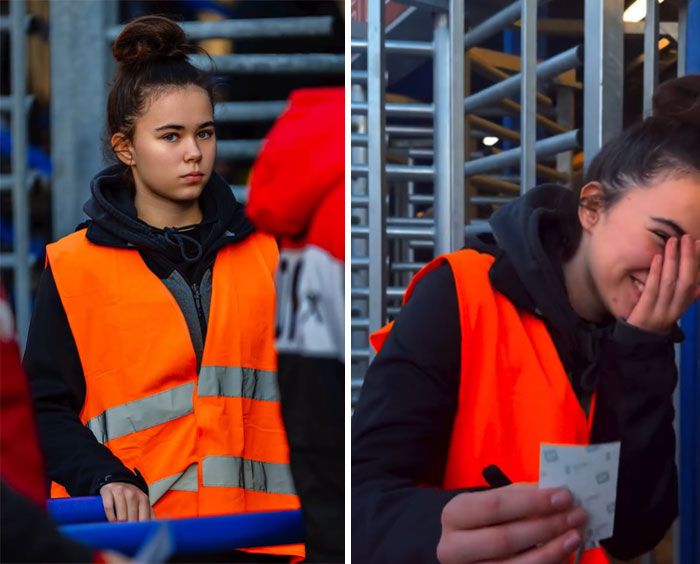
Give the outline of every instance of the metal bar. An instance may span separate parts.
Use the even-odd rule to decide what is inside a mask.
[[[688,33],[687,19],[688,13],[688,7],[687,0],[680,0],[678,7],[678,22],[677,45],[677,77],[685,76],[686,72],[686,56]]]
[[[652,111],[652,97],[658,85],[658,67],[659,55],[658,51],[659,33],[659,6],[657,0],[646,0],[647,11],[645,20],[644,39],[643,87],[643,114],[645,117],[651,115]]]
[[[2,96],[0,99],[0,111],[11,112],[14,106],[14,101],[12,96]],[[25,111],[29,111],[35,99],[35,95],[27,95],[25,99]]]
[[[392,238],[413,239],[423,239],[432,240],[434,236],[434,230],[432,227],[410,226],[387,226],[385,230],[385,235]],[[351,229],[351,236],[356,237],[361,237],[366,238],[370,236],[372,232],[368,226],[353,226]],[[370,277],[375,264],[370,257]]]
[[[521,0],[517,0],[469,31],[465,34],[463,47],[465,51],[478,44],[481,43],[501,31],[506,27],[512,24],[521,17]]]
[[[385,49],[386,53],[407,55],[425,55],[432,56],[433,52],[433,46],[430,42],[414,41],[387,40],[385,44]],[[363,39],[351,39],[351,49],[360,50],[367,50],[367,40]]]
[[[412,103],[408,104],[402,103],[389,103],[385,105],[385,115],[394,117],[401,116],[412,117],[429,118],[433,118],[433,104],[428,104]],[[351,104],[351,112],[360,115],[366,115],[368,111],[368,104],[363,102],[355,102]]]
[[[563,133],[569,130],[567,128],[562,126],[556,122],[539,113],[536,116],[536,120],[537,124],[542,126],[552,133]],[[499,104],[511,112],[519,115],[521,111],[521,107],[520,104],[510,99],[500,99]]]
[[[623,69],[623,25],[622,16],[624,4],[622,0],[585,0],[584,17],[584,43],[586,47],[584,57],[584,147],[585,168],[605,143],[622,130],[622,88],[624,76]]]
[[[92,523],[107,521],[101,496],[87,496],[85,497],[75,497],[51,499],[47,500],[46,507],[47,511],[55,523],[62,525],[81,523]]]
[[[243,54],[220,56],[214,56],[210,59],[203,55],[190,55],[189,60],[194,66],[209,71],[228,73],[271,74],[320,73],[337,74],[344,73],[344,55],[320,53],[303,53],[301,54]]]
[[[370,266],[368,274],[368,285],[370,289],[368,304],[369,330],[373,332],[381,328],[386,321],[386,296],[383,289],[387,286],[387,272],[385,261],[387,248],[385,212],[386,204],[385,151],[385,127],[386,123],[385,110],[385,2],[381,0],[368,1],[367,35],[368,41],[367,62],[368,82],[367,95],[368,175],[368,192],[370,204],[368,211],[368,254]]]
[[[258,546],[290,544],[303,542],[304,532],[301,510],[248,513],[221,516],[125,523],[97,523],[65,525],[59,528],[62,534],[74,540],[96,549],[117,551],[133,557],[147,540],[153,536],[164,525],[168,527],[175,554],[201,554],[208,551],[224,553],[238,548],[247,548]]]
[[[14,256],[14,281],[15,313],[17,336],[21,352],[24,352],[31,313],[29,267],[29,243],[30,237],[28,196],[26,188],[27,174],[27,154],[28,134],[27,129],[26,100],[27,39],[24,25],[26,21],[25,2],[21,0],[11,0],[10,7],[11,35],[10,39],[11,61],[11,88],[13,105],[11,121],[12,145],[12,174],[14,180],[12,194],[12,205],[14,240],[13,246]]]
[[[235,160],[251,160],[256,158],[260,149],[262,142],[261,140],[219,140],[217,143],[217,156],[220,158]]]
[[[310,17],[284,18],[270,18],[227,20],[207,22],[187,22],[179,24],[190,40],[199,40],[219,38],[233,39],[256,38],[276,38],[282,36],[290,37],[319,36],[330,35],[333,31],[333,16],[312,16]],[[125,25],[118,25],[108,28],[106,35],[106,39],[111,42],[115,40],[123,29]]]
[[[464,112],[471,112],[479,108],[490,104],[519,92],[521,87],[522,73],[519,73],[479,92],[471,95],[464,100]],[[537,80],[546,80],[572,68],[580,66],[583,61],[583,46],[578,45],[538,64],[535,68]]]
[[[370,291],[368,287],[353,287],[351,290],[351,297],[354,299],[358,299],[369,298]],[[386,288],[386,298],[402,298],[404,294],[406,289],[401,287],[390,287]]]
[[[465,175],[470,176],[502,167],[510,166],[518,162],[521,153],[519,147],[488,156],[479,159],[470,161],[464,164]],[[579,147],[581,142],[580,130],[573,130],[573,131],[537,141],[534,145],[535,154],[537,158],[541,158]]]
[[[521,15],[521,73],[522,81],[520,86],[521,114],[520,126],[521,136],[520,173],[521,179],[520,186],[521,194],[536,186],[536,157],[535,153],[536,133],[536,119],[537,107],[536,96],[537,78],[536,74],[537,46],[536,28],[537,24],[537,5],[536,0],[523,0]]]
[[[520,141],[520,134],[517,132],[495,123],[473,114],[469,114],[468,119],[470,123],[478,128],[495,134],[501,137],[515,141],[519,143]]]
[[[433,66],[434,134],[434,164],[435,173],[434,184],[435,206],[435,254],[443,254],[461,248],[464,244],[464,138],[463,100],[464,96],[464,49],[460,40],[464,35],[464,1],[452,0],[448,14],[440,13],[435,15],[434,36],[435,56]]]
[[[351,72],[351,81],[354,83],[361,83],[363,84],[367,82],[367,71],[353,70]]]
[[[408,179],[428,181],[432,181],[434,174],[433,167],[430,166],[386,165],[385,169],[387,177],[394,179]],[[351,173],[354,178],[368,178],[371,170],[371,165],[353,164],[351,167]],[[370,200],[374,203],[370,196]]]
[[[281,100],[277,101],[261,101],[239,102],[228,102],[220,103],[215,106],[215,119],[219,122],[240,122],[261,121],[266,120],[271,121],[276,119],[284,110],[287,106],[287,101]]]
[[[518,193],[520,192],[520,185],[512,183],[496,177],[480,175],[475,175],[470,177],[471,182],[478,185],[482,188],[492,188],[501,191],[506,191]],[[477,203],[479,197],[473,197],[474,203]]]
[[[394,136],[415,137],[431,137],[434,133],[434,127],[416,126],[394,125],[386,125],[386,132],[389,136],[396,135]]]
[[[103,168],[102,136],[107,102],[107,85],[110,81],[113,61],[104,38],[105,29],[117,21],[117,0],[104,0],[91,3],[87,10],[84,0],[63,0],[59,2],[49,2],[50,18],[51,125],[51,157],[53,169],[51,181],[53,238],[56,239],[74,231],[77,224],[83,219],[82,206],[90,196],[90,182],[96,172]]]

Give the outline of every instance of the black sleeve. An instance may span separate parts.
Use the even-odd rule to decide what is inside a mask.
[[[2,562],[39,562],[72,563],[93,561],[93,550],[60,535],[55,524],[44,510],[14,490],[3,479],[0,486],[1,490],[0,517],[2,525],[1,546]]]
[[[441,534],[441,513],[445,504],[459,492],[440,490],[450,437],[457,406],[460,368],[460,328],[454,279],[450,267],[445,265],[426,275],[417,286],[410,300],[403,308],[387,340],[367,372],[361,394],[352,419],[352,559],[366,563],[404,562],[435,562],[437,545]]]
[[[672,396],[677,380],[674,347],[671,339],[647,333],[619,321],[614,330],[613,339],[606,344],[605,359],[611,368],[605,370],[600,379],[592,435],[592,442],[621,441],[614,533],[613,537],[600,543],[615,557],[626,560],[650,550],[659,543],[678,515],[678,487],[675,454],[674,412]]]
[[[111,482],[126,482],[135,484],[147,493],[147,487],[144,481],[124,466],[120,460],[106,447],[100,444],[90,430],[78,419],[85,399],[85,380],[77,348],[49,266],[41,275],[34,306],[23,363],[29,380],[31,393],[36,413],[40,443],[49,479],[63,485],[71,496],[97,495],[104,484]]]

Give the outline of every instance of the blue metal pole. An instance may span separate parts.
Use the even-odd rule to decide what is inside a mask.
[[[686,337],[681,346],[680,371],[680,518],[680,564],[694,564],[700,562],[700,373],[700,305],[696,301],[680,321]],[[689,0],[687,8],[686,65],[685,74],[700,73],[700,43],[696,39],[700,33],[700,0]]]
[[[94,523],[107,521],[101,496],[91,496],[89,497],[75,497],[51,499],[47,501],[47,509],[50,515],[57,524],[64,525],[82,523]]]
[[[267,512],[211,517],[151,521],[143,522],[74,524],[60,527],[62,534],[96,549],[105,549],[117,551],[130,556],[135,555],[163,523],[167,523],[171,532],[175,554],[191,554],[211,552],[222,552],[242,548],[283,545],[304,542],[304,529],[300,510]]]

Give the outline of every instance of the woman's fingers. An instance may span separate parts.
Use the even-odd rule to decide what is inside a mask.
[[[151,513],[152,511],[148,497],[144,495],[139,498],[138,503],[138,521],[147,521],[151,519]]]
[[[581,535],[579,531],[569,531],[539,547],[533,549],[509,559],[500,561],[503,564],[560,564],[567,561],[569,554],[580,546],[582,539]]]
[[[103,504],[108,521],[129,521],[133,522],[141,520],[147,520],[151,513],[149,500],[147,495],[138,487],[129,483],[112,482],[103,486],[100,490],[100,494],[103,500]]]
[[[127,503],[122,488],[116,488],[113,492],[114,504],[117,521],[127,521],[128,515]]]
[[[524,519],[496,526],[464,531],[457,531],[452,541],[454,543],[453,550],[459,554],[467,562],[505,559],[537,546],[546,544],[567,532],[578,529],[586,523],[587,516],[584,510],[578,507],[572,510],[538,518]]]
[[[658,297],[662,266],[662,260],[661,255],[655,255],[652,260],[642,294],[629,316],[627,320],[628,323],[644,328],[648,322],[655,308],[656,301]]]
[[[659,293],[655,304],[657,312],[667,312],[673,300],[676,290],[678,280],[679,264],[679,241],[677,237],[672,237],[667,241],[665,249],[659,285]]]
[[[693,241],[691,236],[686,235],[681,239],[680,250],[680,261],[676,291],[672,305],[673,311],[681,315],[690,302],[695,299],[698,291],[698,282],[700,266],[700,241]]]
[[[545,515],[557,512],[570,508],[573,504],[573,499],[569,491],[561,488],[553,489],[540,489],[535,486],[528,488],[507,486],[505,487],[479,492],[473,492],[461,494],[452,499],[443,510],[442,517],[443,529],[448,528],[454,530],[480,528],[534,516]]]
[[[104,509],[108,522],[112,522],[116,521],[116,515],[114,509],[114,501],[112,493],[109,489],[102,488],[100,492],[102,499]]]

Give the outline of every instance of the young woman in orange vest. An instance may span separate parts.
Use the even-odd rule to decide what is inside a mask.
[[[25,355],[49,477],[75,496],[101,494],[109,521],[133,521],[161,517],[180,517],[299,508],[288,465],[288,449],[279,411],[274,348],[274,272],[278,255],[274,239],[255,232],[225,180],[213,171],[216,147],[212,78],[189,63],[186,55],[195,51],[178,25],[165,17],[147,16],[128,23],[112,47],[119,66],[108,100],[108,124],[111,146],[119,162],[96,175],[91,184],[92,196],[83,209],[90,219],[70,235],[47,247],[47,264],[40,283]],[[276,555],[304,555],[302,546],[260,549]]]
[[[352,521],[353,558],[365,563],[406,562],[549,564],[572,559],[580,544],[587,517],[566,489],[537,489],[540,443],[545,442],[576,444],[622,441],[613,536],[601,544],[613,556],[627,560],[657,545],[678,514],[672,395],[676,382],[674,344],[683,338],[675,322],[700,294],[700,75],[663,86],[656,100],[658,116],[646,119],[608,143],[592,162],[579,196],[563,187],[544,184],[498,210],[489,221],[493,232],[473,240],[468,248],[433,260],[417,274],[406,292],[403,309],[393,325],[374,335],[373,344],[381,349],[370,366],[353,416]],[[582,563],[608,562],[607,554],[600,548],[583,551]]]

